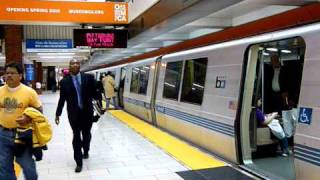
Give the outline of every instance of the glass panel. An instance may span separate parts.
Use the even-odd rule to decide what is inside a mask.
[[[182,66],[183,62],[181,61],[179,62],[173,62],[167,63],[165,75],[164,85],[163,96],[165,98],[173,99],[178,100],[178,96],[180,85],[182,69]]]
[[[185,65],[183,83],[181,97],[181,101],[188,102],[201,105],[202,104],[204,89],[206,73],[207,65],[207,58],[198,58],[200,59],[187,60]]]
[[[146,95],[147,91],[147,90],[149,75],[150,66],[144,66],[140,67],[139,85],[139,94],[143,94]]]
[[[132,69],[132,74],[131,81],[130,92],[137,93],[138,93],[139,87],[139,73],[140,69],[137,67],[136,67]]]

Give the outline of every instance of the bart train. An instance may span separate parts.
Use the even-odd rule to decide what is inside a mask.
[[[271,179],[318,179],[320,175],[320,108],[320,99],[318,95],[320,91],[320,23],[307,25],[260,35],[183,51],[121,65],[100,69],[93,71],[98,75],[109,70],[114,73],[119,91],[119,104],[128,112],[154,125],[159,127],[250,171]],[[278,142],[271,134],[269,129],[258,125],[254,111],[257,98],[262,97],[262,109],[266,113],[275,106],[275,102],[269,97],[270,89],[267,82],[271,77],[267,73],[267,69],[271,67],[271,55],[277,55],[281,64],[281,69],[288,69],[286,73],[287,95],[291,103],[290,108],[296,108],[300,110],[294,132],[291,138],[290,148],[293,152],[287,157],[283,157],[276,154]]]

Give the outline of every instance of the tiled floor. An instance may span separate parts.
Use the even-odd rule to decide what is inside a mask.
[[[39,175],[39,180],[116,180],[128,179],[132,180],[136,179],[143,180],[175,180],[182,179],[174,172],[186,170],[188,169],[171,157],[156,146],[117,120],[106,114],[101,118],[99,122],[94,124],[92,131],[92,140],[89,160],[84,160],[83,171],[80,173],[74,173],[75,163],[73,159],[72,138],[72,133],[69,125],[65,108],[61,118],[61,122],[59,126],[54,124],[55,111],[59,95],[48,93],[40,96],[44,107],[44,113],[49,119],[53,126],[54,134],[52,141],[49,144],[49,150],[44,152],[44,157],[42,161],[37,163],[37,167]],[[19,180],[25,179],[21,175]]]

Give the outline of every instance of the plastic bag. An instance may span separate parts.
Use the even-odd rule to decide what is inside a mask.
[[[268,126],[271,130],[272,134],[274,134],[278,139],[282,139],[286,136],[283,129],[280,124],[279,121],[280,120],[274,119],[268,124]]]
[[[286,137],[290,137],[294,135],[295,134],[295,130],[298,119],[298,109],[296,108],[292,108],[294,109],[282,111],[283,128],[285,133]]]

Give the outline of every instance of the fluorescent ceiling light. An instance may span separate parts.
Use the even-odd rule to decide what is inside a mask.
[[[267,56],[271,55],[269,53],[265,52],[263,52],[263,55]]]
[[[70,59],[74,57],[75,56],[40,56],[41,59]]]
[[[288,54],[292,52],[289,50],[281,50],[282,53],[285,53]]]
[[[37,53],[37,55],[42,56],[52,56],[50,55],[56,56],[69,55],[70,56],[71,55],[75,55],[75,53],[71,52],[67,52],[65,53]]]
[[[40,53],[40,52],[47,53],[63,53],[68,52],[66,53],[71,52],[88,52],[89,54],[90,50],[91,49],[81,49],[74,48],[70,49],[27,49],[27,52],[31,52]]]
[[[274,52],[277,52],[279,50],[276,48],[266,48],[266,50]]]

